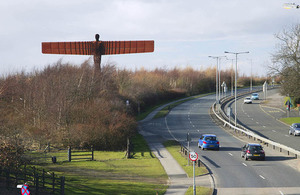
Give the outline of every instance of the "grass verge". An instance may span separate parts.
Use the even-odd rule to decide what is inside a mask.
[[[199,186],[196,186],[196,194],[199,195],[211,195],[213,192],[214,191],[210,188],[203,187]],[[189,187],[185,194],[186,195],[193,195],[193,186]]]
[[[130,195],[151,194],[165,194],[167,187],[167,180],[168,178],[158,159],[153,156],[144,139],[141,135],[137,135],[133,140],[134,148],[134,154],[132,159],[125,159],[125,152],[111,152],[95,151],[95,161],[76,161],[68,162],[59,158],[57,160],[56,164],[51,163],[50,159],[41,163],[36,165],[39,168],[43,168],[47,170],[54,171],[56,174],[65,176],[66,178],[65,195],[91,194],[95,195],[114,194],[126,194]],[[50,155],[56,155],[54,152]]]
[[[163,143],[166,149],[170,152],[173,157],[185,171],[188,175],[188,177],[193,177],[193,168],[191,160],[190,162],[190,166],[188,166],[188,161],[186,157],[182,155],[180,151],[181,149],[180,144],[176,141],[170,140]],[[201,175],[208,174],[209,173],[205,166],[201,167],[196,167],[195,170],[195,176],[199,176]]]
[[[193,169],[192,162],[190,162],[190,166],[188,166],[188,162],[186,157],[182,155],[181,151],[181,147],[179,143],[178,142],[173,140],[170,140],[163,143],[163,144],[173,157],[180,165],[185,171],[188,175],[188,177],[193,177]],[[196,186],[196,194],[199,195],[211,195],[213,191],[213,189],[205,187],[200,186]],[[204,175],[209,173],[205,166],[201,166],[203,167],[195,167],[195,176],[199,176]],[[189,187],[189,188],[185,194],[186,195],[192,195],[193,193],[193,187]]]
[[[285,123],[289,125],[292,125],[294,123],[300,123],[300,117],[290,117],[288,118],[281,118],[280,120]]]

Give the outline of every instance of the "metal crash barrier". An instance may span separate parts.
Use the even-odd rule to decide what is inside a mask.
[[[300,151],[294,149],[279,143],[270,140],[266,138],[260,136],[255,133],[254,132],[239,124],[237,124],[237,126],[228,122],[229,120],[228,116],[225,114],[223,109],[225,104],[235,98],[231,96],[230,97],[226,97],[222,99],[221,98],[220,104],[221,102],[221,108],[218,113],[217,113],[215,109],[216,107],[216,101],[211,107],[213,114],[225,125],[223,126],[227,126],[235,131],[235,132],[245,136],[249,139],[260,142],[261,143],[274,150],[285,153],[288,155],[292,155],[296,158],[300,157]],[[246,93],[238,94],[238,97],[241,97],[245,95],[249,94],[249,92]],[[259,90],[255,92],[262,91],[260,90]],[[253,93],[254,91],[250,92]]]

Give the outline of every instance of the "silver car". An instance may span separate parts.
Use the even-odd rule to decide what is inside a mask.
[[[295,136],[300,135],[300,123],[294,123],[290,126],[289,133],[291,136],[293,134]]]
[[[246,97],[244,100],[244,104],[252,104],[252,99],[250,97]]]

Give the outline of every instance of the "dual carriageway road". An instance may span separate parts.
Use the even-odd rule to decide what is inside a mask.
[[[283,156],[279,153],[266,149],[266,161],[246,161],[240,156],[241,148],[247,141],[233,136],[227,131],[217,125],[212,121],[209,110],[215,99],[215,95],[210,95],[190,101],[184,103],[172,109],[168,115],[164,118],[154,119],[150,121],[143,123],[143,130],[153,134],[158,135],[165,139],[170,139],[179,141],[183,145],[187,146],[186,138],[188,132],[192,139],[189,150],[197,152],[199,157],[209,168],[214,179],[214,186],[216,190],[216,194],[300,194],[300,172],[288,165],[288,162],[294,158]],[[197,142],[201,134],[212,133],[217,135],[221,146],[220,151],[200,150],[197,146]],[[258,116],[257,111],[251,108],[251,106],[260,106],[256,104],[244,106],[238,103],[238,110],[242,106],[245,113],[249,115]],[[241,116],[243,111],[238,111],[238,118],[243,122],[249,121],[248,116]],[[263,121],[258,120],[262,124],[252,123],[255,126],[264,126]],[[264,113],[260,111],[260,114]]]

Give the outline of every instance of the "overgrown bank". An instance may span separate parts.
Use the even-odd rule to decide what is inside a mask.
[[[0,114],[1,124],[0,128],[1,144],[3,148],[12,146],[21,152],[25,149],[44,150],[49,143],[53,146],[65,148],[69,146],[88,148],[93,145],[96,150],[125,150],[127,138],[135,135],[137,124],[135,120],[136,115],[160,103],[187,96],[215,91],[215,69],[211,68],[204,70],[194,70],[190,68],[169,70],[159,69],[148,71],[143,69],[134,71],[120,70],[112,65],[103,66],[101,73],[95,73],[93,67],[86,61],[80,66],[58,63],[41,70],[29,74],[21,73],[8,76],[0,79]],[[230,85],[230,71],[221,71],[221,78]]]

